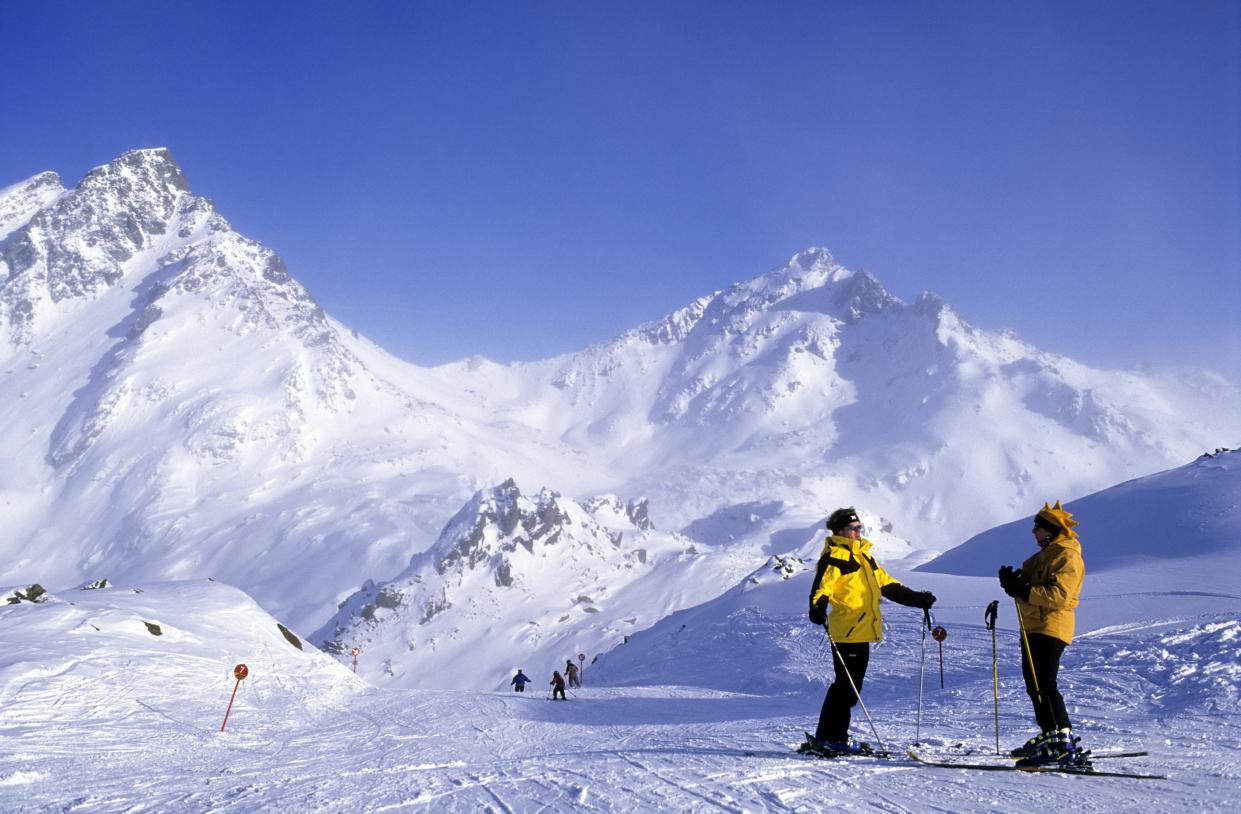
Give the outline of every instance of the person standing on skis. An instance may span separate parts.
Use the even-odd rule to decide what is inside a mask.
[[[1018,568],[1003,565],[998,572],[1002,589],[1016,601],[1023,634],[1022,671],[1040,732],[1010,754],[1020,759],[1017,765],[1084,765],[1085,759],[1072,733],[1072,725],[1057,681],[1061,656],[1072,640],[1075,627],[1075,614],[1085,574],[1081,543],[1073,529],[1078,524],[1058,500],[1054,507],[1047,504],[1034,516],[1032,532],[1040,549]]]
[[[570,688],[580,688],[581,684],[579,674],[579,668],[570,660],[566,660],[566,665],[565,674]]]
[[[530,682],[531,679],[519,668],[517,672],[510,682],[516,692],[524,692],[524,688],[526,683]]]
[[[565,689],[565,681],[559,671],[554,671],[552,679],[549,683],[553,686],[552,694],[552,700],[566,700]]]
[[[834,510],[826,522],[830,531],[816,569],[809,599],[809,618],[814,624],[826,626],[831,642],[835,677],[825,696],[815,734],[808,737],[802,749],[826,756],[867,753],[870,747],[848,738],[852,707],[856,704],[869,661],[870,643],[882,640],[881,597],[909,607],[928,609],[937,601],[933,593],[913,591],[890,576],[870,554],[871,542],[863,537],[864,528],[855,509],[851,507]]]

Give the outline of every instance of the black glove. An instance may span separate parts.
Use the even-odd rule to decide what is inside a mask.
[[[999,580],[1002,588],[1007,595],[1027,602],[1032,585],[1021,571],[1010,566],[1004,566],[999,569]]]
[[[809,618],[812,623],[818,626],[826,624],[828,612],[828,598],[824,595],[814,604],[809,607]]]
[[[934,603],[936,599],[932,593],[914,591],[899,583],[890,583],[881,588],[881,595],[885,598],[902,605],[923,609],[929,609]]]

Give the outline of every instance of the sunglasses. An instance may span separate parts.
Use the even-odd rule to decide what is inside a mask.
[[[862,531],[863,527],[861,524],[854,524],[844,527],[844,531],[855,531],[859,532]]]

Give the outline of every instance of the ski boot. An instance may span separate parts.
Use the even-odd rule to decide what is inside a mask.
[[[861,742],[851,739],[847,739],[839,742],[831,742],[827,744],[829,748],[833,749],[837,755],[855,755],[872,756],[876,754],[875,750],[871,747],[869,743]]]
[[[1022,758],[1015,763],[1018,768],[1049,767],[1057,767],[1069,769],[1091,769],[1088,750],[1079,749],[1080,738],[1073,735],[1071,729],[1063,728],[1051,733],[1034,754]]]
[[[821,757],[835,757],[836,753],[826,742],[807,732],[803,743],[798,746],[797,752],[801,754],[806,754]]]
[[[830,758],[853,755],[872,755],[876,754],[869,744],[848,739],[838,742],[829,742],[821,739],[809,733],[805,733],[806,739],[797,749],[798,753],[815,755],[819,757]]]
[[[1048,741],[1054,737],[1055,731],[1045,731],[1029,739],[1022,745],[1011,750],[1010,756],[1017,759],[1033,756],[1039,752],[1044,743]]]

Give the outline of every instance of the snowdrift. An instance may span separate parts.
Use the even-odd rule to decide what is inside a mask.
[[[0,704],[10,734],[31,734],[52,721],[80,723],[96,719],[103,723],[120,718],[147,720],[153,725],[217,732],[235,684],[234,665],[246,663],[250,673],[238,689],[230,726],[240,719],[276,720],[318,715],[359,691],[364,685],[345,668],[270,616],[242,591],[215,581],[196,581],[75,589],[42,594],[37,600],[0,604]],[[28,586],[5,589],[4,597],[27,596]]]

